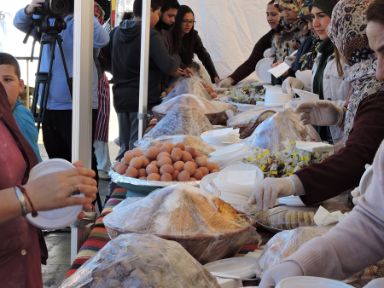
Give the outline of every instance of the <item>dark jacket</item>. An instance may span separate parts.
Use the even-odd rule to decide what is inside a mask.
[[[190,67],[193,61],[194,54],[196,54],[206,69],[210,76],[212,82],[214,82],[214,78],[219,76],[216,71],[215,67],[209,54],[203,45],[202,41],[197,31],[193,30],[182,38],[182,42],[179,50],[179,54],[181,58],[182,63],[186,67]]]
[[[239,82],[251,74],[255,69],[257,62],[263,58],[263,54],[266,49],[271,48],[272,44],[272,40],[275,30],[272,29],[262,37],[255,45],[251,54],[248,59],[235,70],[229,77],[233,79],[235,84]]]
[[[139,94],[140,70],[141,42],[141,21],[125,20],[120,25],[112,34],[111,42],[109,48],[111,52],[111,67],[113,78],[113,92],[114,106],[117,112],[138,112]],[[155,105],[160,104],[160,82],[163,74],[174,74],[180,65],[180,60],[178,56],[170,56],[164,45],[164,41],[158,31],[151,29],[150,34],[149,68],[148,77],[148,108],[150,109]]]
[[[345,146],[335,154],[320,164],[311,165],[295,173],[300,178],[305,190],[305,194],[301,198],[305,204],[309,205],[320,202],[338,195],[344,191],[358,186],[360,178],[365,170],[365,164],[371,164],[376,153],[384,137],[384,124],[382,120],[384,116],[384,92],[380,92],[366,98],[360,103],[354,119],[354,124]]]

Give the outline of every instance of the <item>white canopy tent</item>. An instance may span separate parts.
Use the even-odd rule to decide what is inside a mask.
[[[265,19],[265,11],[267,0],[190,0],[179,2],[191,7],[195,14],[196,24],[195,28],[199,33],[216,66],[220,77],[223,78],[229,74],[249,56],[255,43],[269,29]],[[91,144],[91,94],[92,56],[93,38],[93,0],[84,1],[80,0],[75,0],[75,21],[73,91],[73,115],[72,156],[73,160],[82,160],[86,166],[91,167],[91,152],[89,148]],[[150,0],[143,0],[143,20],[142,33],[146,36],[142,38],[141,70],[139,114],[142,121],[147,109],[147,89],[149,57],[149,32],[150,10]],[[76,227],[72,227],[71,242],[71,262],[75,258],[78,248]],[[142,131],[143,124],[140,120],[139,131]]]

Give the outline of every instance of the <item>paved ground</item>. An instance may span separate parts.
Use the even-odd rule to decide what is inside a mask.
[[[44,288],[54,288],[58,287],[64,278],[65,274],[70,266],[70,228],[58,231],[46,232],[45,235],[45,239],[47,244],[49,256],[48,260],[47,265],[42,265],[43,277]],[[106,196],[109,195],[109,182],[107,181],[100,180],[99,185],[99,191],[101,198],[103,204]],[[117,154],[118,147],[112,142],[109,143],[111,157],[115,157]],[[41,147],[43,159],[47,158],[43,149],[42,144]]]

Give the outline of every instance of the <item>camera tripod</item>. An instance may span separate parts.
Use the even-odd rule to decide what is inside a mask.
[[[52,76],[52,72],[53,62],[55,57],[56,43],[59,50],[61,57],[66,78],[67,85],[70,93],[72,96],[72,82],[70,77],[68,71],[62,46],[62,40],[61,36],[57,33],[51,33],[47,34],[43,33],[41,39],[41,46],[40,50],[35,83],[35,87],[31,109],[33,115],[38,129],[39,130],[44,119],[45,112],[47,104]],[[48,67],[49,67],[47,72],[41,72],[41,62],[43,50],[49,44],[50,52],[49,60]]]

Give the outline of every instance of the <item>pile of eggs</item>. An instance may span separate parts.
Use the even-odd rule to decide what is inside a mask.
[[[182,143],[174,144],[170,142],[158,143],[145,151],[138,148],[125,152],[124,156],[120,162],[116,162],[113,168],[119,174],[138,179],[156,181],[193,181],[202,179],[207,174],[219,171],[219,166],[215,163],[209,162],[207,156],[192,147],[187,147]]]

